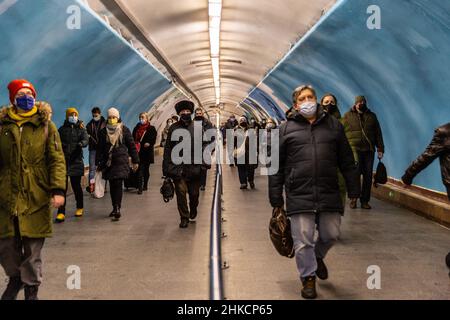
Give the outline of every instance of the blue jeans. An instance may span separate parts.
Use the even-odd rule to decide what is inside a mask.
[[[290,216],[292,237],[294,241],[295,257],[298,271],[301,279],[310,276],[314,276],[317,269],[317,263],[316,258],[324,259],[327,253],[339,238],[340,233],[341,213],[321,213],[317,215],[312,213],[310,214],[304,214],[298,214]],[[317,223],[318,237],[315,237],[316,225]]]

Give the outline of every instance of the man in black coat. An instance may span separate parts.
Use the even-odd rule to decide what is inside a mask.
[[[65,157],[67,169],[67,174],[65,198],[67,194],[67,187],[70,176],[71,186],[75,196],[77,209],[75,213],[75,217],[82,217],[84,213],[84,208],[83,193],[81,185],[81,179],[84,174],[83,148],[87,147],[89,139],[85,128],[82,121],[79,120],[79,112],[74,108],[68,108],[66,111],[66,119],[63,125],[58,129]],[[65,221],[66,206],[65,204],[59,208],[55,222],[60,223]]]
[[[450,201],[450,123],[448,123],[435,130],[434,135],[431,142],[426,149],[408,168],[402,178],[403,183],[410,186],[415,176],[423,170],[437,158],[441,159],[440,160],[442,180],[447,190],[447,194]]]
[[[195,109],[195,114],[194,121],[199,121],[201,124],[203,129],[203,133],[204,133],[208,130],[214,128],[212,124],[209,120],[204,117],[204,114],[203,109],[199,108]],[[206,168],[202,168],[201,175],[201,185],[200,190],[204,191],[205,189],[207,178],[207,170],[211,167],[204,167]],[[215,139],[211,140],[214,141],[214,140]]]
[[[157,136],[157,132],[155,127],[150,124],[149,118],[147,113],[144,112],[139,115],[139,122],[136,126],[133,131],[133,136],[139,155],[140,162],[138,172],[138,194],[142,194],[142,192],[148,190],[148,185],[150,174],[150,166],[154,161],[154,146],[156,142]]]
[[[190,101],[179,101],[175,106],[176,112],[180,116],[180,120],[172,125],[169,130],[167,140],[164,148],[163,167],[163,175],[170,178],[174,181],[178,207],[181,220],[180,224],[180,228],[187,228],[189,223],[189,219],[194,220],[197,215],[197,209],[199,201],[199,193],[201,182],[201,173],[205,168],[203,161],[203,153],[200,159],[195,159],[195,143],[200,143],[203,151],[203,137],[199,136],[196,142],[194,131],[195,125],[192,119],[192,115],[194,111],[194,104]],[[190,157],[185,159],[183,150],[176,152],[172,152],[175,147],[181,143],[186,143],[191,149],[191,153]],[[187,195],[189,195],[189,208],[187,201]],[[200,136],[203,133],[200,127]],[[190,141],[183,141],[185,139]]]
[[[280,166],[278,173],[269,177],[269,194],[272,207],[279,208],[284,206],[283,187],[286,195],[286,208],[287,214],[290,218],[298,271],[303,285],[302,294],[304,298],[312,299],[316,297],[315,281],[316,275],[321,279],[327,279],[328,272],[323,260],[330,249],[339,237],[341,216],[344,211],[343,205],[340,195],[338,181],[338,168],[345,178],[349,198],[359,198],[360,190],[357,167],[342,125],[338,120],[324,112],[317,102],[317,97],[313,88],[309,86],[302,86],[297,89],[294,95],[295,106],[293,112],[279,130],[280,137],[279,142]],[[316,225],[319,232],[319,237],[316,243],[314,236]]]
[[[91,194],[94,190],[94,183],[96,168],[95,162],[99,139],[99,134],[100,130],[106,127],[106,122],[105,118],[101,115],[101,111],[99,107],[94,107],[91,112],[92,114],[92,120],[88,124],[86,128],[89,138],[89,183],[90,185],[88,189]]]

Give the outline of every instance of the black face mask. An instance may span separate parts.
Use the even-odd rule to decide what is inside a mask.
[[[248,126],[247,122],[243,122],[239,125],[245,128]]]
[[[189,114],[182,114],[180,117],[180,118],[185,124],[189,124],[192,120],[191,115]]]
[[[203,116],[196,116],[194,119],[197,121],[202,121],[204,119]]]
[[[336,105],[330,104],[326,105],[322,105],[323,108],[325,112],[329,112],[327,113],[334,111],[336,109]]]
[[[364,112],[367,111],[367,105],[365,104],[361,104],[358,109],[359,109],[360,112]]]

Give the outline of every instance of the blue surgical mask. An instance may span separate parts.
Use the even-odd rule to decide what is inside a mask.
[[[313,101],[309,101],[302,103],[299,107],[299,111],[298,111],[301,115],[307,119],[311,119],[312,118],[316,115],[317,111],[317,103]]]
[[[27,95],[26,95],[16,98],[16,107],[20,108],[22,110],[27,111],[31,111],[35,104],[35,100],[33,96]]]
[[[78,117],[74,116],[70,116],[68,119],[69,122],[73,124],[77,124],[78,120]]]

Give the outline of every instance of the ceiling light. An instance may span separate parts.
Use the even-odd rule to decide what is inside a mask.
[[[215,89],[216,101],[216,105],[220,104],[221,95],[220,84],[220,31],[222,8],[222,0],[209,0],[209,24],[210,46],[210,52],[213,75],[213,80]]]

